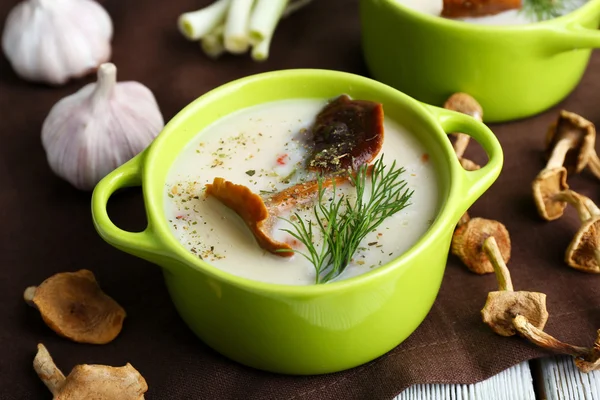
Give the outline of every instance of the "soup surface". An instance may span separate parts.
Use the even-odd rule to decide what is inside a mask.
[[[213,197],[205,196],[205,186],[218,177],[246,186],[256,193],[266,196],[308,179],[302,167],[308,154],[299,135],[311,126],[316,116],[328,102],[312,99],[294,99],[264,104],[244,109],[220,119],[197,134],[176,159],[168,175],[164,196],[165,214],[173,234],[191,252],[211,264],[229,273],[255,280],[280,284],[303,285],[315,283],[315,266],[300,254],[285,258],[269,253],[258,246],[255,239],[239,216]],[[422,144],[395,122],[387,118],[383,121],[385,132],[382,150],[377,158],[383,157],[384,164],[389,167],[394,159],[405,171],[402,176],[410,190],[414,190],[409,206],[385,220],[378,228],[367,235],[345,270],[336,280],[365,273],[396,258],[408,249],[426,232],[436,215],[438,204],[438,187],[434,167]],[[301,250],[305,247],[282,229],[291,228],[290,223],[280,218],[273,228],[272,237]],[[312,206],[295,211],[305,220],[314,219]],[[337,191],[352,195],[353,187],[345,185]]]
[[[523,8],[519,10],[510,10],[491,15],[477,17],[457,18],[455,19],[471,23],[491,25],[511,25],[526,24],[555,17],[566,14],[573,11],[587,3],[590,0],[560,0],[556,2],[560,6],[556,6],[554,13],[559,15],[546,15],[538,17],[529,4],[534,0],[522,0]],[[440,16],[443,8],[443,0],[395,0],[402,4],[422,12],[433,15]]]

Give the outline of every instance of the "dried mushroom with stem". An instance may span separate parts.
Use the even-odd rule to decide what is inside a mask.
[[[555,161],[563,160],[563,166],[567,169],[569,173],[579,173],[588,167],[593,174],[600,178],[600,161],[594,147],[595,146],[596,132],[594,124],[581,116],[576,114],[562,109],[557,119],[549,128],[546,138],[546,152],[549,164],[553,156],[557,158]]]
[[[490,237],[494,237],[504,259],[509,260],[511,252],[511,244],[509,232],[503,224],[497,221],[481,218],[471,218],[467,212],[460,218],[454,233],[451,246],[451,252],[460,258],[470,271],[479,274],[493,273],[494,269],[484,252],[483,247],[485,240]],[[483,117],[483,110],[480,104],[470,95],[463,93],[455,93],[444,103],[444,108],[462,113],[470,116],[481,122]],[[477,170],[481,166],[463,156],[470,142],[470,136],[463,133],[456,133],[456,139],[453,145],[456,154],[463,168],[470,171]]]
[[[494,238],[490,237],[484,242],[484,250],[493,265],[500,291],[494,291],[489,293],[484,307],[481,311],[483,321],[498,335],[509,337],[517,334],[538,346],[556,353],[574,356],[576,366],[583,372],[588,372],[600,368],[600,333],[592,348],[585,348],[564,343],[551,336],[543,331],[549,316],[546,306],[546,295],[538,292],[514,291],[511,277],[508,269]]]
[[[99,286],[92,272],[87,270],[82,270],[75,272],[68,272],[55,274],[37,286],[28,287],[24,293],[24,298],[27,303],[39,311],[45,323],[58,334],[75,342],[95,344],[104,344],[113,340],[121,331],[126,312],[117,302],[103,292]]]
[[[546,295],[542,293],[523,291],[514,291],[511,277],[504,258],[494,237],[489,237],[484,241],[483,249],[493,267],[498,282],[499,290],[489,293],[484,307],[481,311],[483,321],[496,333],[502,336],[514,336],[518,330],[514,323],[515,318],[520,315],[526,318],[535,327],[543,329],[548,319],[548,313],[546,307]]]
[[[54,362],[46,347],[42,344],[38,344],[38,350],[33,362],[34,369],[40,378],[52,393],[55,400],[79,400],[83,399],[106,400],[118,399],[123,400],[143,400],[148,388],[147,382],[135,368],[129,363],[122,367],[114,367],[102,365],[89,365],[85,364],[75,366],[66,378]]]
[[[565,255],[565,262],[571,267],[581,271],[593,273],[600,273],[600,210],[591,199],[569,189],[567,182],[567,176],[569,172],[580,173],[584,168],[589,167],[592,173],[600,178],[600,162],[594,148],[596,135],[595,127],[591,122],[576,114],[563,110],[556,121],[549,128],[546,140],[546,152],[548,156],[546,167],[541,171],[533,182],[532,187],[535,204],[541,217],[549,221],[556,220],[562,216],[567,205],[573,206],[577,211],[582,225],[569,245]]]
[[[560,200],[560,193],[569,189],[567,178],[568,173],[578,173],[588,166],[595,175],[600,177],[600,162],[594,149],[596,134],[594,125],[577,114],[562,110],[556,122],[550,126],[546,138],[546,152],[548,160],[544,169],[537,175],[532,184],[533,196],[539,215],[546,220],[550,221],[558,219],[562,216],[567,205],[565,201]]]
[[[483,110],[480,104],[471,96],[465,93],[459,93],[454,94],[447,99],[444,105],[444,108],[468,115],[481,122],[483,118]],[[464,154],[470,142],[470,136],[463,133],[454,133],[456,138],[453,146],[456,154],[463,168],[470,171],[480,169],[480,166],[471,160],[464,158]]]
[[[573,206],[577,211],[582,224],[580,228],[569,245],[565,254],[565,262],[571,267],[578,270],[591,273],[600,273],[600,210],[596,204],[589,198],[573,191],[566,191],[558,195],[559,199]]]
[[[591,348],[576,346],[565,343],[555,338],[532,324],[523,316],[519,315],[514,319],[514,324],[520,335],[536,345],[547,350],[560,354],[571,355],[574,359],[575,364],[578,369],[585,373],[600,369],[600,330],[597,332],[598,336]]]

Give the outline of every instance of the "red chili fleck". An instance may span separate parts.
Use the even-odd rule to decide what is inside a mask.
[[[284,154],[277,157],[277,164],[281,165],[285,165],[286,163],[286,159],[288,158],[288,154]]]
[[[429,160],[429,154],[425,153],[421,156],[421,158],[422,162],[427,163]]]
[[[285,242],[290,245],[290,246],[294,248],[298,248],[300,245],[299,241],[293,238],[288,238]]]
[[[178,220],[183,218],[183,215],[178,215],[180,216],[176,216],[176,220],[177,218]]]

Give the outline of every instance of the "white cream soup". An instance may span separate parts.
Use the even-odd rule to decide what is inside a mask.
[[[457,18],[457,20],[472,23],[490,25],[515,25],[532,23],[551,18],[548,14],[544,17],[538,18],[532,8],[531,3],[535,2],[540,3],[536,0],[522,0],[523,7],[519,10],[509,10],[494,15],[468,18]],[[443,8],[443,0],[395,0],[402,4],[422,12],[433,15],[440,16]],[[564,15],[571,12],[584,5],[589,0],[560,0],[556,2],[559,5],[555,8],[557,16]]]
[[[164,194],[165,213],[173,234],[191,252],[216,267],[233,274],[255,280],[281,284],[306,285],[315,283],[315,267],[298,253],[289,258],[279,257],[261,249],[240,217],[213,197],[204,196],[204,186],[218,177],[249,187],[253,192],[267,195],[303,181],[307,177],[298,169],[308,155],[297,134],[310,126],[327,101],[296,99],[264,104],[244,109],[222,118],[200,132],[180,154],[169,171]],[[384,163],[389,166],[394,160],[407,171],[402,175],[409,189],[414,190],[410,205],[383,222],[376,231],[369,233],[361,243],[351,262],[337,280],[365,273],[396,258],[408,249],[426,232],[436,215],[438,194],[434,167],[422,144],[395,122],[386,117],[384,122],[385,136],[382,150],[378,157],[384,156]],[[273,237],[278,240],[294,244],[298,250],[306,249],[281,229],[291,227],[287,221],[280,220],[274,228]],[[311,219],[312,208],[299,211],[302,218]],[[351,187],[337,190],[352,191]]]

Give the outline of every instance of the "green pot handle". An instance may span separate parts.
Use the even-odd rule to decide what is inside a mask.
[[[142,163],[146,152],[142,152],[109,174],[98,183],[93,192],[92,197],[92,216],[95,228],[101,237],[107,242],[117,248],[126,252],[145,259],[154,254],[155,255],[161,252],[161,247],[149,225],[145,230],[141,232],[129,232],[121,229],[114,225],[107,213],[107,204],[109,199],[115,191],[122,188],[140,186],[141,182]]]
[[[467,171],[460,164],[457,157],[452,158],[461,172],[459,182],[462,186],[462,191],[464,194],[463,201],[460,202],[464,209],[457,210],[460,217],[494,182],[500,174],[503,164],[503,152],[500,144],[493,132],[484,124],[467,115],[453,111],[433,106],[427,105],[427,107],[437,120],[447,134],[457,132],[461,132],[469,135],[480,144],[488,156],[488,163],[480,169],[475,171]]]
[[[563,27],[552,27],[546,31],[544,41],[550,49],[552,53],[555,53],[583,49],[600,48],[600,30],[588,28],[577,23]]]

